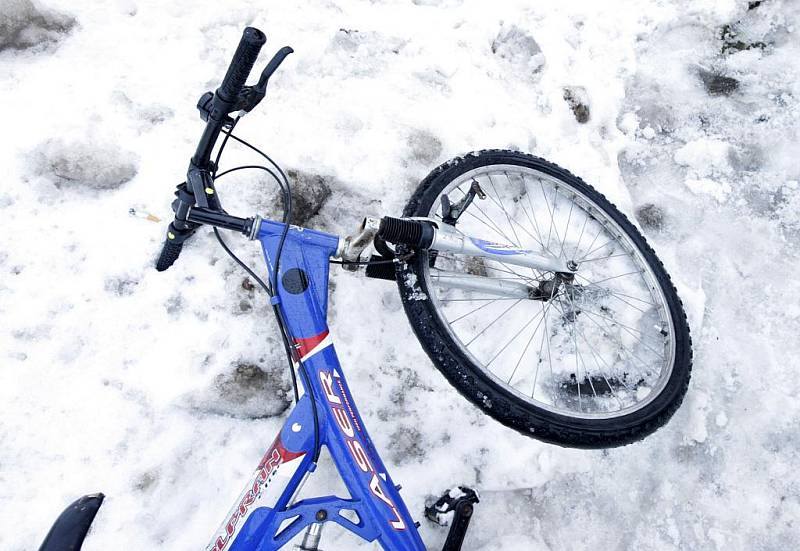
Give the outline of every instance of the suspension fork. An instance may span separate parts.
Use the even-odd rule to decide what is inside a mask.
[[[451,225],[427,218],[399,218],[385,217],[381,219],[366,216],[358,233],[345,239],[338,255],[344,260],[352,262],[360,260],[362,252],[373,240],[377,243],[383,241],[408,246],[415,250],[428,250],[432,256],[445,252],[492,260],[503,264],[509,272],[519,276],[519,281],[437,269],[430,271],[431,280],[440,286],[487,293],[502,297],[538,300],[544,300],[553,295],[559,284],[572,282],[578,267],[576,263],[542,250],[537,251],[489,241],[466,235]],[[367,267],[367,276],[394,280],[394,269],[375,270]],[[529,269],[555,274],[551,279],[543,281],[524,273]],[[523,273],[516,272],[514,268],[521,268]],[[374,258],[381,260],[384,256]]]

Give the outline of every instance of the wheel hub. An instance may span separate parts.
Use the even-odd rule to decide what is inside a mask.
[[[569,287],[574,287],[574,273],[555,273],[552,278],[544,280],[539,283],[537,288],[536,299],[545,301],[549,301],[557,296],[562,286]]]

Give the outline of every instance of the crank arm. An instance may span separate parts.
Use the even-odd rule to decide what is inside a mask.
[[[461,551],[462,545],[474,511],[473,501],[470,501],[466,496],[459,499],[455,507],[453,521],[444,544],[442,551]]]
[[[480,501],[477,492],[467,487],[459,487],[460,496],[452,497],[451,490],[447,492],[434,503],[425,508],[425,516],[433,522],[440,525],[446,525],[445,516],[452,512],[453,516],[447,538],[441,551],[461,551],[462,545],[474,511],[474,505]]]

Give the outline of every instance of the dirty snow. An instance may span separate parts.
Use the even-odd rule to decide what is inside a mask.
[[[800,534],[800,378],[795,364],[799,354],[800,135],[800,2],[794,0],[675,2],[660,0],[546,3],[467,0],[309,0],[282,3],[155,1],[0,0],[0,95],[6,131],[0,150],[5,182],[0,191],[0,317],[0,548],[9,551],[35,550],[58,512],[80,494],[102,490],[108,495],[85,549],[203,549],[281,423],[291,394],[280,347],[265,298],[202,230],[186,248],[176,267],[161,275],[152,268],[165,226],[128,213],[130,208],[167,219],[173,186],[180,181],[201,126],[194,107],[199,94],[217,85],[244,25],[261,27],[270,38],[263,58],[286,43],[297,49],[272,81],[266,102],[240,124],[239,134],[268,150],[308,192],[303,215],[308,225],[346,234],[364,214],[398,214],[419,180],[435,165],[463,152],[494,146],[529,151],[561,164],[597,187],[640,224],[672,275],[688,311],[695,341],[695,375],[684,405],[668,426],[639,444],[605,451],[567,450],[520,436],[479,413],[446,384],[414,341],[394,285],[333,271],[330,322],[346,372],[368,426],[432,549],[441,547],[445,533],[420,517],[425,499],[459,483],[477,488],[483,497],[465,547],[471,550],[792,549]],[[238,173],[219,186],[230,212],[276,215],[276,193],[267,180]],[[324,531],[323,549],[371,549],[333,528]],[[238,252],[254,266],[262,261],[257,246],[231,237]],[[333,470],[321,468],[315,481],[321,489],[335,487]],[[232,148],[226,163],[253,160],[245,150]]]

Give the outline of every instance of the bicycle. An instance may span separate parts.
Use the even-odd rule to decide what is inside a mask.
[[[346,382],[326,320],[329,264],[397,283],[410,323],[431,361],[462,394],[494,419],[524,434],[558,445],[587,448],[617,446],[640,440],[667,422],[680,404],[688,386],[692,356],[690,335],[682,305],[665,269],[636,227],[601,194],[562,168],[537,157],[512,151],[488,150],[462,156],[436,168],[420,185],[400,218],[367,216],[356,233],[345,238],[292,225],[292,198],[289,179],[270,157],[232,133],[239,120],[264,98],[270,77],[293,50],[286,46],[275,54],[254,86],[245,84],[266,38],[260,30],[247,27],[219,89],[204,94],[197,105],[206,126],[172,206],[175,216],[155,268],[163,272],[178,259],[185,241],[202,225],[211,225],[222,247],[268,293],[283,339],[294,386],[295,406],[206,550],[210,551],[280,549],[305,530],[299,550],[317,551],[323,525],[333,522],[388,551],[425,550],[417,527],[368,434]],[[233,217],[222,208],[215,184],[224,174],[243,169],[265,170],[283,190],[284,220]],[[55,523],[40,550],[80,549],[104,495],[95,493],[73,503]],[[460,550],[478,497],[472,489],[451,490],[425,509],[434,522],[454,513],[444,550]],[[297,492],[315,468],[325,446],[352,497],[324,496],[296,501]],[[268,266],[266,282],[236,256],[220,236],[219,229],[233,230],[261,243]],[[221,154],[230,138],[259,153],[268,163],[218,171]],[[221,134],[223,139],[212,162],[212,153]]]

